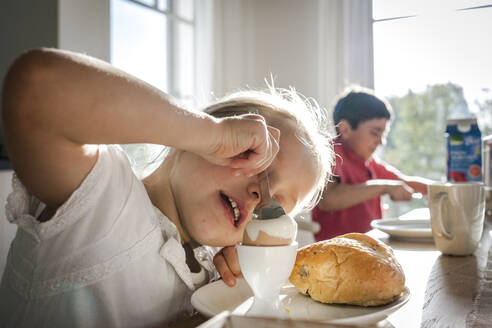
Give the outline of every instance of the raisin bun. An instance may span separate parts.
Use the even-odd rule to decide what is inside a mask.
[[[350,233],[306,246],[298,250],[295,265],[290,277],[291,283],[296,286],[301,293],[308,295],[313,299],[325,303],[334,303],[351,304],[363,306],[375,306],[389,303],[405,291],[405,277],[401,266],[396,259],[391,248],[383,243],[363,234],[355,233]]]

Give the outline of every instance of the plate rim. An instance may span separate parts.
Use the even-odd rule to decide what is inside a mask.
[[[377,321],[383,320],[391,314],[395,312],[410,301],[411,293],[407,285],[401,295],[395,300],[383,306],[390,306],[379,311],[343,318],[338,318],[323,320],[309,320],[313,322],[336,324],[358,324],[373,323],[375,319],[379,319]],[[221,279],[205,285],[194,291],[191,297],[191,304],[198,312],[211,318],[214,316],[227,309],[224,309],[216,313],[208,305],[201,301],[197,295],[199,295],[199,291],[206,287],[207,289],[214,288],[215,285],[222,285],[230,289]],[[242,283],[248,285],[244,278],[238,278],[238,281],[242,279]],[[338,306],[343,304],[326,304],[326,306]],[[291,282],[287,282],[284,286],[292,286]],[[241,304],[249,298],[241,300]],[[370,307],[361,307],[362,308],[372,308]]]
[[[373,229],[378,229],[391,235],[400,237],[417,238],[432,238],[432,229],[430,220],[426,219],[375,219],[377,220],[372,220],[370,224]],[[405,229],[405,222],[409,225],[413,223],[425,223],[429,225],[429,228]]]

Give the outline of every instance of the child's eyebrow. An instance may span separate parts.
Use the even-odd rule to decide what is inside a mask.
[[[385,129],[378,127],[373,127],[372,130],[380,132],[378,131],[385,131]]]

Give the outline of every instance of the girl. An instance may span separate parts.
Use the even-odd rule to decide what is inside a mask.
[[[3,96],[3,121],[9,155],[14,169],[13,192],[8,199],[7,218],[20,227],[11,246],[0,289],[0,322],[9,327],[39,326],[147,326],[167,324],[189,310],[191,292],[213,278],[214,268],[211,255],[194,245],[231,246],[241,241],[244,229],[261,200],[264,172],[268,167],[270,187],[274,197],[289,212],[302,208],[319,195],[330,167],[331,155],[328,142],[302,99],[294,95],[286,98],[277,93],[249,93],[232,96],[210,107],[204,112],[190,112],[174,104],[167,95],[103,62],[83,55],[52,49],[39,49],[21,56],[12,66],[5,80]],[[173,150],[153,173],[141,181],[135,176],[123,151],[113,144],[145,142],[170,146]],[[220,273],[227,278],[240,274],[234,254],[230,251],[219,254],[215,262]]]

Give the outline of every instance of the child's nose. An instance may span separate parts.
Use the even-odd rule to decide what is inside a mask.
[[[268,179],[264,178],[265,175],[260,174],[255,181],[249,184],[247,188],[248,190],[248,196],[247,204],[248,210],[260,210],[265,207],[269,205],[271,198],[270,192],[271,192],[269,184]]]
[[[248,198],[246,201],[246,206],[248,210],[248,211],[252,211],[258,206],[261,201],[261,190],[259,182],[255,181],[256,182],[251,183],[247,186],[247,190]]]

